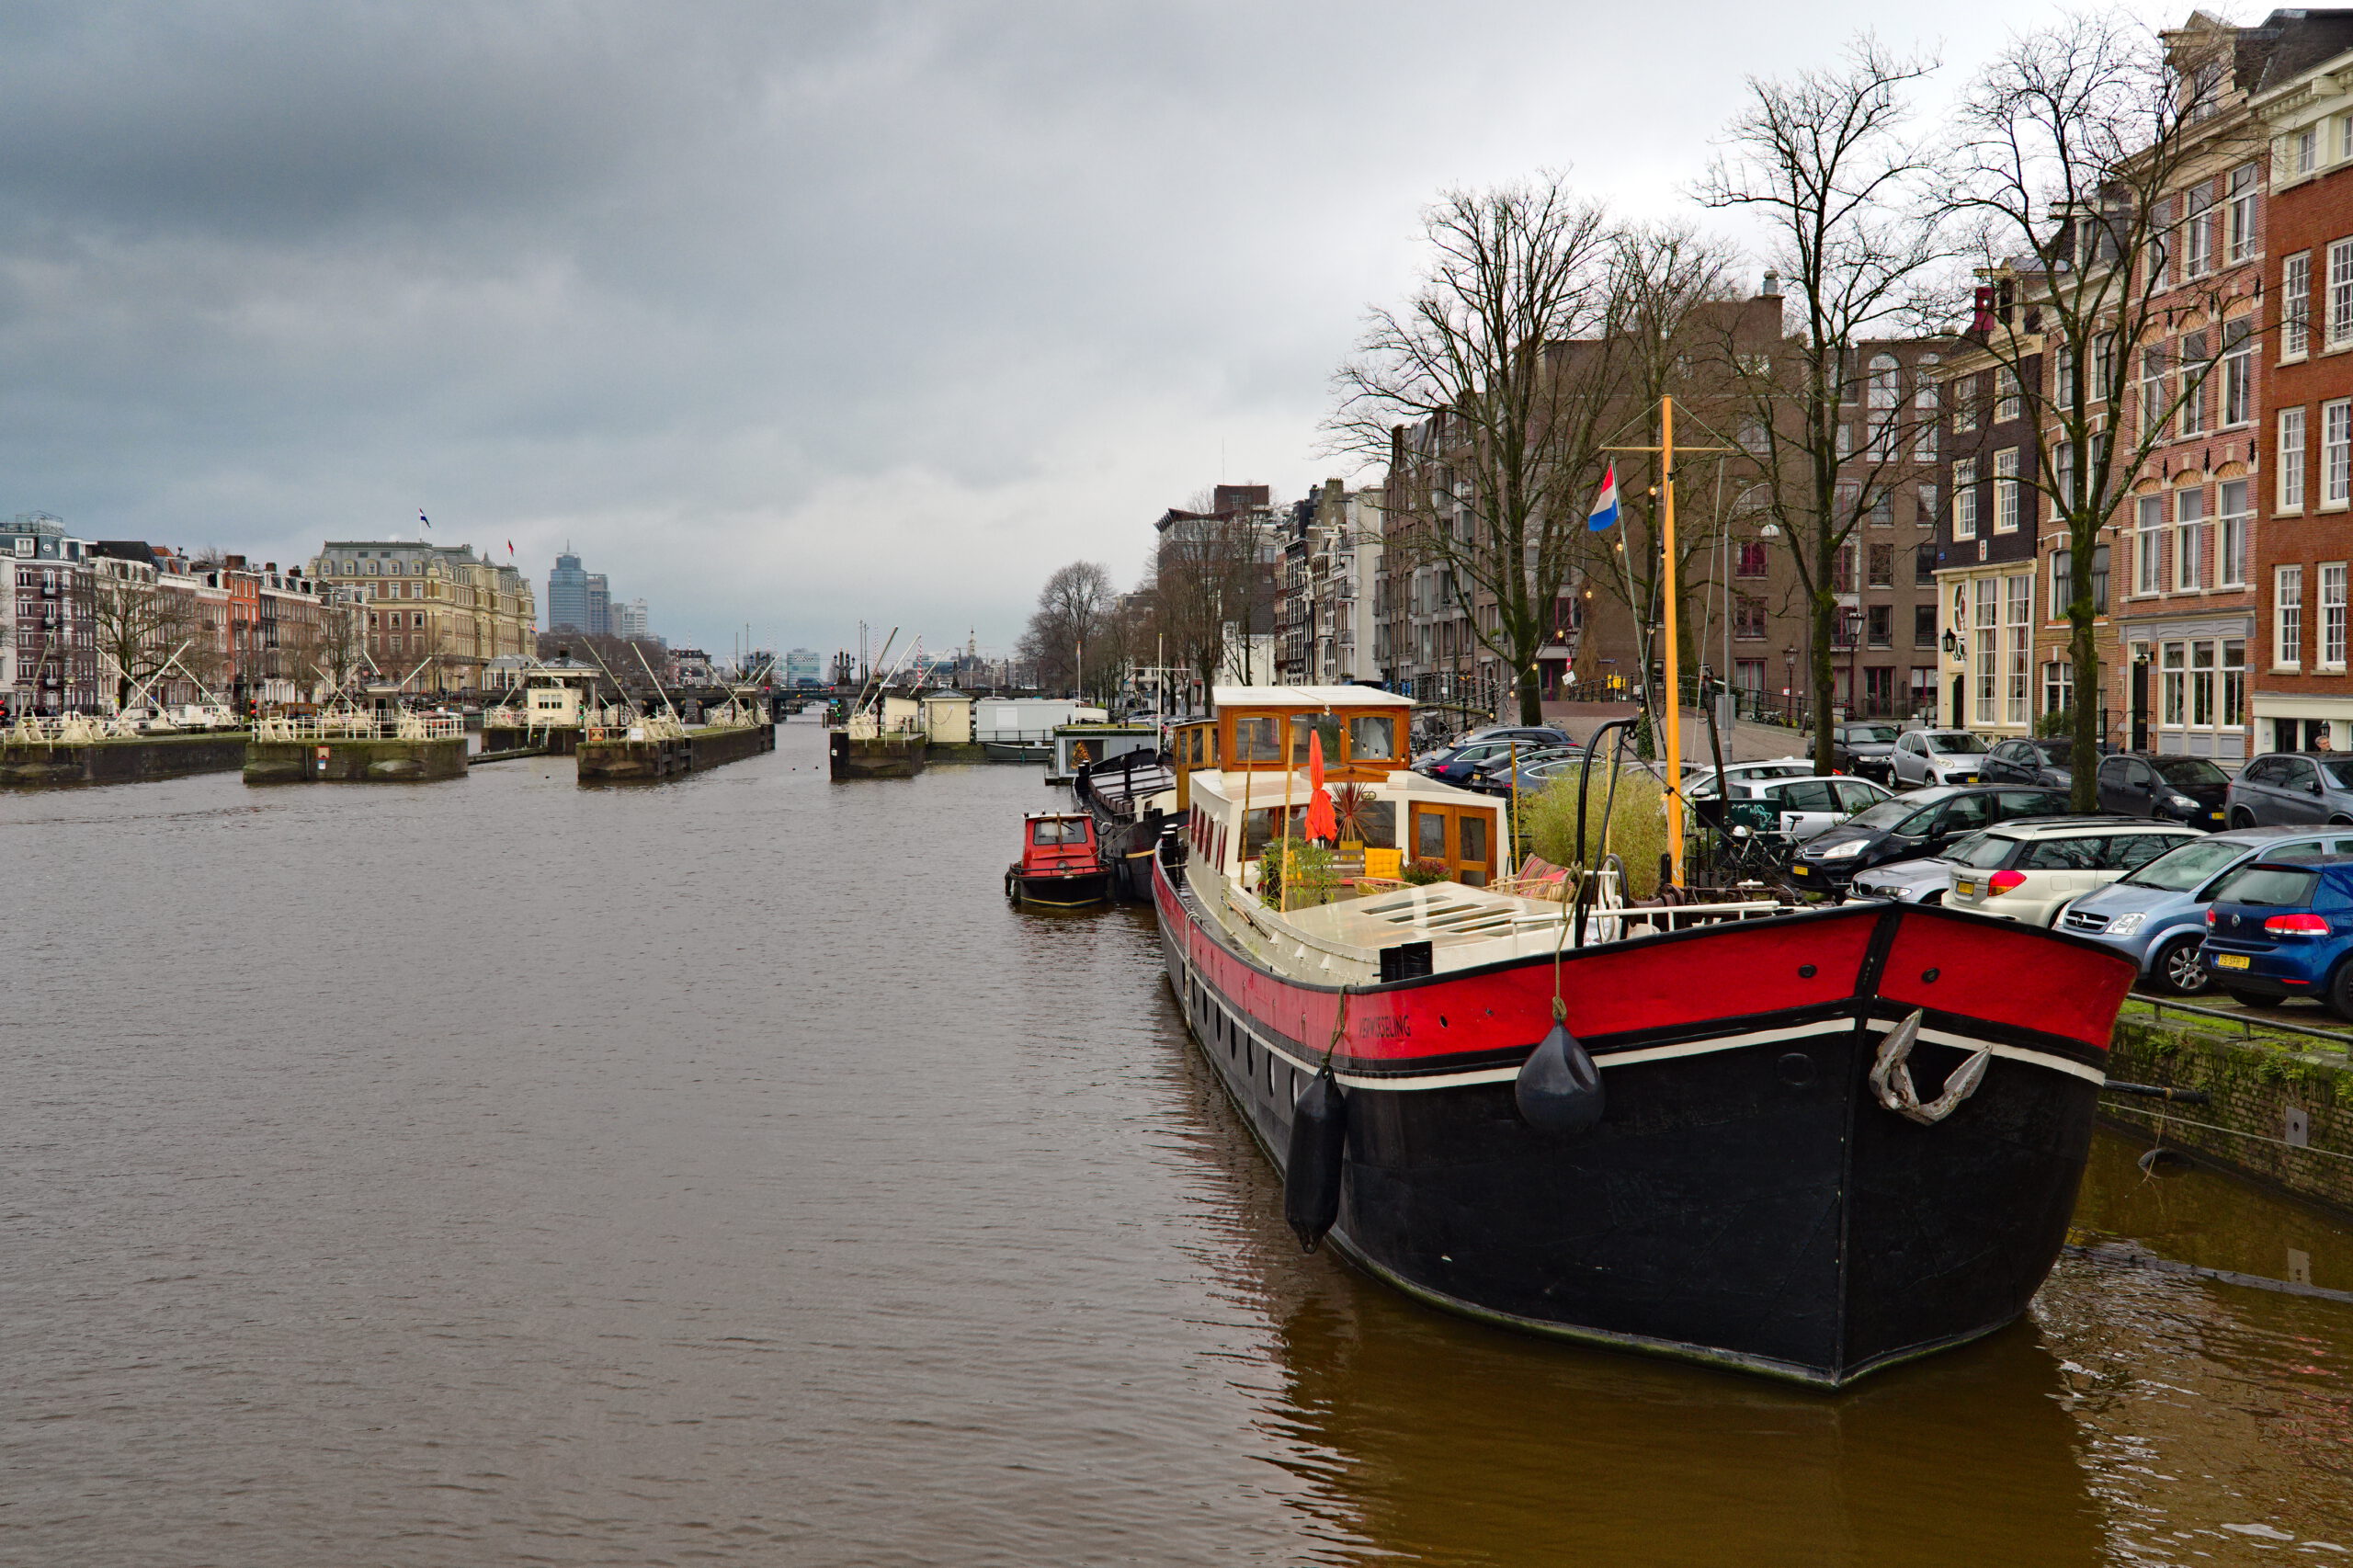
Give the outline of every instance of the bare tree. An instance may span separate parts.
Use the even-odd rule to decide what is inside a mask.
[[[1557,173],[1487,191],[1448,191],[1423,217],[1424,236],[1432,258],[1421,286],[1402,310],[1374,309],[1355,355],[1335,377],[1340,403],[1327,423],[1331,449],[1379,462],[1402,452],[1410,467],[1401,492],[1409,508],[1391,515],[1387,538],[1397,569],[1420,560],[1442,566],[1449,591],[1471,603],[1470,634],[1510,673],[1521,722],[1540,722],[1540,692],[1532,668],[1558,625],[1558,603],[1578,555],[1586,501],[1598,479],[1603,421],[1616,381],[1611,284],[1615,237],[1601,206],[1575,196]],[[1430,440],[1396,446],[1392,432],[1406,423],[1427,426]]]
[[[1035,664],[1040,687],[1107,692],[1116,687],[1120,671],[1102,667],[1112,659],[1103,643],[1117,605],[1108,572],[1097,563],[1081,561],[1062,567],[1048,577],[1020,643],[1020,655]]]
[[[102,666],[113,671],[117,709],[129,706],[134,692],[158,678],[203,632],[192,596],[108,569],[119,563],[105,560],[86,583],[88,618]]]
[[[1769,258],[1794,293],[1795,330],[1768,354],[1734,353],[1728,361],[1744,381],[1750,453],[1765,486],[1762,501],[1788,544],[1810,612],[1815,762],[1826,773],[1832,767],[1831,708],[1838,562],[1860,521],[1885,497],[1896,463],[1908,449],[1909,400],[1900,398],[1860,443],[1846,409],[1863,389],[1858,349],[1868,341],[1916,330],[1927,318],[1928,274],[1948,254],[1925,187],[1936,170],[1927,149],[1907,134],[1908,96],[1933,62],[1893,55],[1866,36],[1850,46],[1841,64],[1778,81],[1750,78],[1751,102],[1728,127],[1727,146],[1701,184],[1699,197],[1711,208],[1745,210],[1766,225]]]
[[[1614,237],[1611,265],[1611,321],[1619,335],[1609,428],[1629,445],[1657,445],[1661,402],[1673,395],[1683,425],[1682,446],[1722,448],[1707,432],[1737,427],[1743,413],[1741,384],[1724,351],[1756,312],[1735,297],[1729,250],[1684,225],[1629,226]],[[1589,592],[1621,606],[1635,631],[1635,667],[1651,668],[1665,586],[1665,547],[1657,454],[1629,451],[1617,455],[1622,526],[1615,534],[1576,530],[1580,551],[1576,575]],[[1677,522],[1674,579],[1684,599],[1706,586],[1709,562],[1740,491],[1719,480],[1730,452],[1698,450],[1677,461]],[[1685,613],[1679,619],[1681,651],[1687,659],[1699,651],[1699,619]]]
[[[1152,583],[1153,637],[1164,640],[1169,655],[1194,669],[1205,691],[1223,679],[1245,684],[1250,675],[1251,639],[1271,626],[1274,593],[1272,564],[1276,538],[1270,514],[1250,507],[1217,509],[1212,495],[1205,494],[1163,517]]]
[[[2188,200],[2186,187],[2230,163],[2253,157],[2261,141],[2233,85],[2233,28],[2197,26],[2167,40],[2117,15],[2077,15],[2012,40],[1987,66],[1959,111],[1961,165],[1951,209],[1970,224],[1995,298],[1982,301],[1972,335],[2004,369],[2042,437],[2027,483],[2066,525],[2070,555],[2067,612],[2074,679],[2072,798],[2078,810],[2096,808],[2101,673],[2095,627],[2095,557],[2150,458],[2186,408],[2206,398],[2209,375],[2229,353],[2250,353],[2260,329],[2259,266],[2242,266],[2234,242],[2200,254],[2190,230],[2213,221]]]

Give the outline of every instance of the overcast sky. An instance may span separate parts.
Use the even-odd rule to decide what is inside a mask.
[[[1942,51],[1949,79],[2053,6],[2014,0],[1945,5],[1692,3],[16,3],[0,12],[0,512],[52,511],[80,532],[305,560],[325,538],[404,534],[506,551],[540,584],[566,540],[673,640],[725,651],[745,621],[763,646],[847,646],[859,619],[1004,651],[1051,568],[1084,556],[1132,581],[1158,512],[1222,477],[1299,494],[1334,467],[1316,455],[1317,426],[1365,306],[1409,288],[1416,213],[1442,187],[1501,182],[1552,165],[1635,214],[1676,215],[1748,75],[1827,61],[1859,26]]]

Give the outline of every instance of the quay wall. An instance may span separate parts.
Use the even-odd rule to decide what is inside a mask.
[[[776,749],[773,722],[743,727],[693,729],[680,738],[657,740],[580,740],[576,752],[577,777],[582,783],[654,781],[715,767]]]
[[[0,786],[47,787],[136,782],[236,769],[245,762],[246,738],[243,732],[102,740],[72,745],[0,744]]]
[[[2129,1017],[2119,1021],[2111,1040],[2110,1079],[2208,1092],[2211,1103],[2187,1106],[2114,1095],[2102,1096],[2102,1120],[2146,1142],[2178,1149],[2272,1190],[2353,1214],[2353,1058],[2335,1050],[2302,1051],[2281,1043],[2293,1038],[2280,1035],[2247,1040],[2182,1026],[2177,1017],[2158,1023]]]
[[[465,740],[460,735],[431,740],[364,739],[337,738],[323,741],[255,743],[244,749],[244,778],[247,784],[309,782],[412,782],[464,777],[468,767]]]

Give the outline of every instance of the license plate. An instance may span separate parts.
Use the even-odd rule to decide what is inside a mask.
[[[2224,812],[2218,810],[2208,812],[2210,820],[2222,821],[2224,817]]]
[[[1972,881],[1960,881],[1955,884],[1955,892],[1966,896],[1975,896],[1977,892],[1977,885]]]
[[[1802,877],[1811,874],[1808,868],[1802,865],[1796,865],[1791,868],[1791,875]]]
[[[2216,957],[2217,967],[2226,969],[2245,970],[2251,968],[2251,959],[2245,955],[2222,954]]]

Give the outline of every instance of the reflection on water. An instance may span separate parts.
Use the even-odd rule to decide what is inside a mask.
[[[1181,1037],[1145,913],[1053,914],[1008,908],[999,891],[1019,813],[1057,798],[1030,768],[940,767],[915,780],[828,784],[818,730],[794,723],[775,754],[660,788],[579,790],[563,762],[494,767],[436,787],[246,789],[233,777],[0,801],[10,926],[0,949],[0,1304],[11,1369],[0,1396],[0,1560],[35,1563],[655,1562],[2206,1563],[2353,1548],[2346,1381],[2353,1308],[2069,1260],[2016,1330],[1836,1397],[1504,1334],[1432,1312],[1290,1241],[1270,1171]],[[2089,1231],[2220,1267],[2353,1288],[2348,1232],[2204,1174],[2156,1183],[2104,1140],[2081,1210]]]

